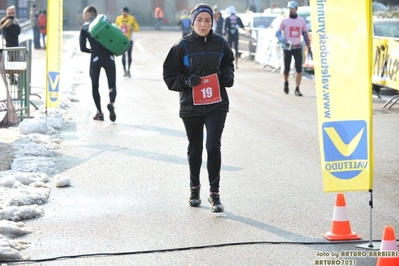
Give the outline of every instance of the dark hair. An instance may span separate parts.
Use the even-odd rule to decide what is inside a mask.
[[[94,17],[98,16],[97,15],[97,9],[93,6],[87,6],[84,10],[84,12],[88,12],[89,13]]]

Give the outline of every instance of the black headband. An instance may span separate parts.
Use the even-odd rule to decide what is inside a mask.
[[[212,23],[213,25],[213,11],[210,7],[206,6],[199,6],[198,8],[192,11],[191,16],[191,21],[192,25],[193,25],[196,18],[198,14],[202,12],[206,12],[210,14],[211,15]]]

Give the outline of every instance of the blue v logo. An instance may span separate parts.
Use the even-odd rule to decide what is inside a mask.
[[[50,72],[52,71],[48,72],[48,89],[50,97],[50,98],[52,101],[56,101],[58,98],[59,87],[60,79],[60,73],[58,72]]]
[[[367,123],[364,121],[341,121],[337,122],[325,122],[322,127],[322,132],[324,148],[325,167],[330,173],[339,178],[348,179],[357,176],[367,165],[368,156],[367,141]]]

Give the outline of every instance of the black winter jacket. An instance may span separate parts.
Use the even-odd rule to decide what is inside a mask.
[[[230,47],[224,38],[216,34],[211,30],[207,37],[201,37],[193,31],[177,42],[170,50],[163,64],[163,78],[169,90],[180,92],[180,117],[203,116],[215,111],[229,111],[229,101],[226,89],[223,83],[223,77],[229,76],[234,79],[234,56]],[[193,105],[192,88],[187,86],[187,80],[190,75],[195,74],[202,76],[210,75],[216,73],[218,74],[222,101],[220,102],[208,105]]]
[[[1,25],[0,27],[5,40],[6,40],[6,47],[18,47],[19,45],[19,36],[21,32],[19,24],[19,21],[13,17],[5,17],[0,21]]]

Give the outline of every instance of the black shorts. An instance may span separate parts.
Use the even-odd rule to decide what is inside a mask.
[[[295,61],[295,66],[297,74],[298,73],[302,73],[303,56],[302,52],[302,48],[297,48],[299,49],[285,50],[284,51],[284,73],[287,74],[289,74],[292,57],[294,57]]]

